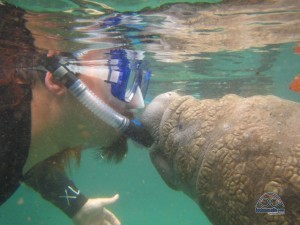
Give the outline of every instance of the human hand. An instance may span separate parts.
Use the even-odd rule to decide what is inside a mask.
[[[105,208],[103,207],[105,206],[114,203],[118,200],[119,196],[117,193],[116,195],[110,198],[101,198],[89,199],[76,215],[73,217],[73,221],[75,225],[121,225],[121,224],[117,217],[111,212]]]

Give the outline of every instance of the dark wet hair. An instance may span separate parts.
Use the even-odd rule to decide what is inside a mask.
[[[29,87],[30,89],[35,82],[36,78],[34,71],[27,69],[33,66],[37,56],[37,52],[34,46],[34,40],[30,32],[25,25],[26,21],[23,17],[25,13],[23,9],[7,4],[0,4],[0,13],[1,17],[0,24],[0,48],[1,52],[0,57],[0,109],[14,107],[20,104],[24,99],[28,97],[26,91]]]

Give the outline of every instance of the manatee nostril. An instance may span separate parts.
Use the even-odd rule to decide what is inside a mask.
[[[181,124],[179,124],[178,127],[179,130],[182,130],[183,129],[183,125]]]
[[[172,97],[172,96],[176,95],[176,93],[172,91],[165,93],[169,96],[167,97]]]
[[[172,97],[172,92],[166,92],[165,94],[165,98],[168,98]]]

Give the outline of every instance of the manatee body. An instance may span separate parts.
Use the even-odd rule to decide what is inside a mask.
[[[155,140],[150,155],[153,163],[163,179],[171,188],[183,191],[196,202],[214,225],[236,225],[259,224],[263,225],[292,224],[300,224],[300,104],[278,98],[274,96],[258,96],[243,98],[236,95],[227,95],[220,99],[197,100],[190,96],[180,96],[175,93],[169,92],[156,97],[146,109],[142,116],[142,123],[151,133]],[[270,215],[266,213],[256,213],[255,208],[257,203],[261,196],[269,192],[275,193],[281,198],[285,211],[284,215]],[[268,202],[263,203],[269,208],[271,203],[278,208],[280,201],[273,200]]]

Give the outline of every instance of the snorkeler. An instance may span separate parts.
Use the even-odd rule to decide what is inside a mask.
[[[2,17],[0,25],[0,44],[2,51],[0,58],[0,147],[0,184],[0,205],[4,203],[15,191],[19,187],[20,182],[24,182],[41,194],[41,196],[58,207],[71,218],[75,224],[86,225],[95,223],[116,225],[120,223],[114,214],[104,208],[108,204],[114,203],[118,198],[118,194],[111,198],[103,198],[87,199],[66,175],[64,167],[71,155],[80,158],[80,154],[83,148],[100,146],[105,150],[101,153],[109,159],[122,160],[127,150],[126,135],[132,138],[138,133],[135,129],[139,130],[138,125],[123,115],[130,115],[124,91],[116,98],[111,95],[106,82],[96,77],[77,75],[61,61],[62,57],[52,56],[44,58],[45,53],[34,48],[34,40],[30,32],[25,26],[24,14],[23,10],[10,5],[0,3],[0,13]],[[113,117],[125,121],[118,131],[113,124],[107,124],[110,120],[104,122],[99,118],[99,114],[93,105],[98,103],[99,99],[103,99],[101,104],[113,112]],[[37,64],[43,58],[41,66],[48,71],[46,75],[36,71],[23,70]],[[70,89],[74,83],[79,84],[73,93]],[[144,142],[138,136],[137,141]],[[92,108],[88,108],[92,104]]]

